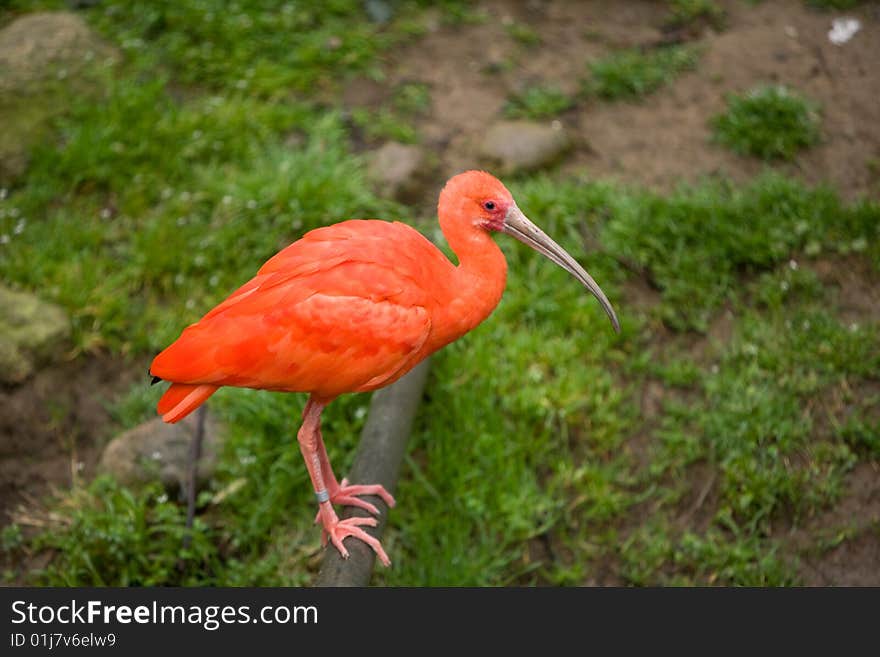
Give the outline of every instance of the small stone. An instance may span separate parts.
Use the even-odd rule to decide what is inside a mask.
[[[382,196],[393,198],[403,201],[414,200],[418,198],[427,181],[427,165],[426,158],[422,150],[418,146],[401,144],[396,142],[388,142],[370,155],[370,164],[368,174]]]
[[[117,436],[104,448],[99,467],[102,472],[112,475],[121,483],[131,486],[143,485],[152,481],[160,481],[170,492],[185,491],[187,487],[190,453],[197,422],[198,411],[193,413],[177,424],[166,424],[158,417],[148,421]],[[203,485],[213,476],[216,467],[217,455],[225,438],[225,431],[208,411],[205,422],[205,430],[198,467],[198,484]]]
[[[365,0],[364,7],[369,18],[373,22],[379,24],[385,24],[390,21],[394,14],[394,9],[391,3],[386,0]]]
[[[510,174],[534,170],[551,165],[560,159],[569,148],[571,143],[567,134],[559,122],[555,120],[551,125],[527,121],[500,121],[489,128],[482,143],[481,152],[482,156],[499,165],[501,174]]]
[[[0,285],[0,383],[15,384],[23,382],[42,364],[51,360],[64,348],[70,333],[69,319],[63,310],[55,305],[41,300],[33,294],[15,291]]]

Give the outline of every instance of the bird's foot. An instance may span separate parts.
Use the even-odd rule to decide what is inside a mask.
[[[373,504],[356,496],[363,495],[374,495],[379,497],[390,507],[394,507],[396,503],[392,495],[381,485],[349,485],[346,477],[340,483],[336,489],[329,492],[329,500],[332,504],[359,507],[374,515],[380,515],[379,509]],[[314,522],[319,522],[321,516],[320,510]]]
[[[344,559],[349,559],[349,553],[343,543],[344,539],[351,536],[362,541],[372,548],[383,565],[387,567],[391,564],[390,560],[381,545],[380,541],[363,530],[362,526],[375,527],[378,522],[375,518],[355,517],[339,520],[328,503],[329,512],[322,506],[319,516],[323,524],[322,543],[326,546],[328,539],[340,553]]]
[[[381,485],[377,484],[369,485],[349,485],[347,478],[344,478],[337,489],[331,493],[331,502],[335,504],[353,506],[365,509],[370,513],[374,515],[379,515],[380,513],[376,506],[371,503],[357,497],[361,495],[374,495],[380,497],[385,503],[390,508],[395,506],[395,500],[391,494]]]

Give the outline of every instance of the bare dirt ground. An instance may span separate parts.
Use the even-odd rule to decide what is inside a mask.
[[[880,586],[880,483],[880,466],[874,462],[858,464],[847,480],[847,489],[840,503],[825,513],[810,520],[802,527],[791,531],[787,539],[792,549],[800,550],[800,574],[805,584],[813,586]],[[818,551],[810,547],[819,536],[830,548],[824,551]]]
[[[0,525],[6,525],[17,508],[38,506],[41,497],[55,488],[62,489],[68,488],[78,481],[87,481],[93,476],[103,445],[115,426],[106,407],[107,403],[131,386],[133,370],[131,365],[108,357],[95,356],[82,358],[43,369],[23,385],[12,389],[0,389],[0,487]]]
[[[418,126],[424,144],[441,158],[445,175],[478,165],[478,145],[488,125],[499,116],[509,95],[533,84],[550,85],[574,95],[588,74],[587,62],[619,48],[649,48],[673,41],[689,40],[701,44],[705,51],[697,69],[639,103],[607,103],[585,99],[559,118],[574,139],[575,150],[562,167],[566,170],[586,170],[590,175],[667,190],[680,181],[693,181],[710,174],[724,174],[736,180],[748,180],[765,166],[758,160],[740,157],[710,142],[709,118],[724,108],[724,93],[743,92],[763,83],[788,84],[819,103],[823,116],[823,142],[781,169],[810,183],[828,182],[849,198],[880,194],[880,121],[877,116],[880,85],[880,5],[870,3],[846,14],[858,17],[864,27],[849,43],[836,47],[826,37],[834,14],[809,10],[800,0],[776,0],[755,5],[737,1],[720,2],[727,12],[726,28],[718,33],[709,27],[672,33],[666,26],[668,14],[664,3],[647,1],[545,2],[513,2],[498,0],[483,3],[489,19],[478,25],[447,27],[437,20],[433,32],[388,55],[389,79],[381,84],[361,81],[350,86],[344,97],[348,104],[377,104],[400,83],[419,81],[429,85],[434,105]],[[529,26],[542,38],[538,45],[521,45],[507,35],[506,26],[513,23]]]

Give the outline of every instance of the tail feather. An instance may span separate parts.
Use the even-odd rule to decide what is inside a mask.
[[[176,423],[193,411],[212,395],[220,387],[208,384],[191,384],[173,383],[158,401],[157,410],[165,423]]]

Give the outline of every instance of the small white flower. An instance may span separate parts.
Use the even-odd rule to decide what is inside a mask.
[[[103,208],[100,212],[100,217],[103,219],[109,219],[111,216],[111,212],[109,208]]]
[[[10,236],[7,234],[4,234],[0,235],[0,244],[4,245],[9,243],[10,241]]]
[[[156,450],[151,453],[151,458],[154,460],[158,461],[162,459],[162,455],[160,451]]]
[[[0,188],[0,200],[4,200],[6,199],[8,194],[8,190],[5,188]]]
[[[19,235],[23,232],[26,225],[26,221],[23,217],[16,224],[13,230],[14,235]]]
[[[159,504],[163,504],[167,502],[168,500],[168,495],[164,493],[162,494],[161,494],[157,497],[157,501]]]
[[[794,271],[796,271],[797,270],[799,266],[796,260],[792,259],[791,259],[788,264],[789,268]]]

